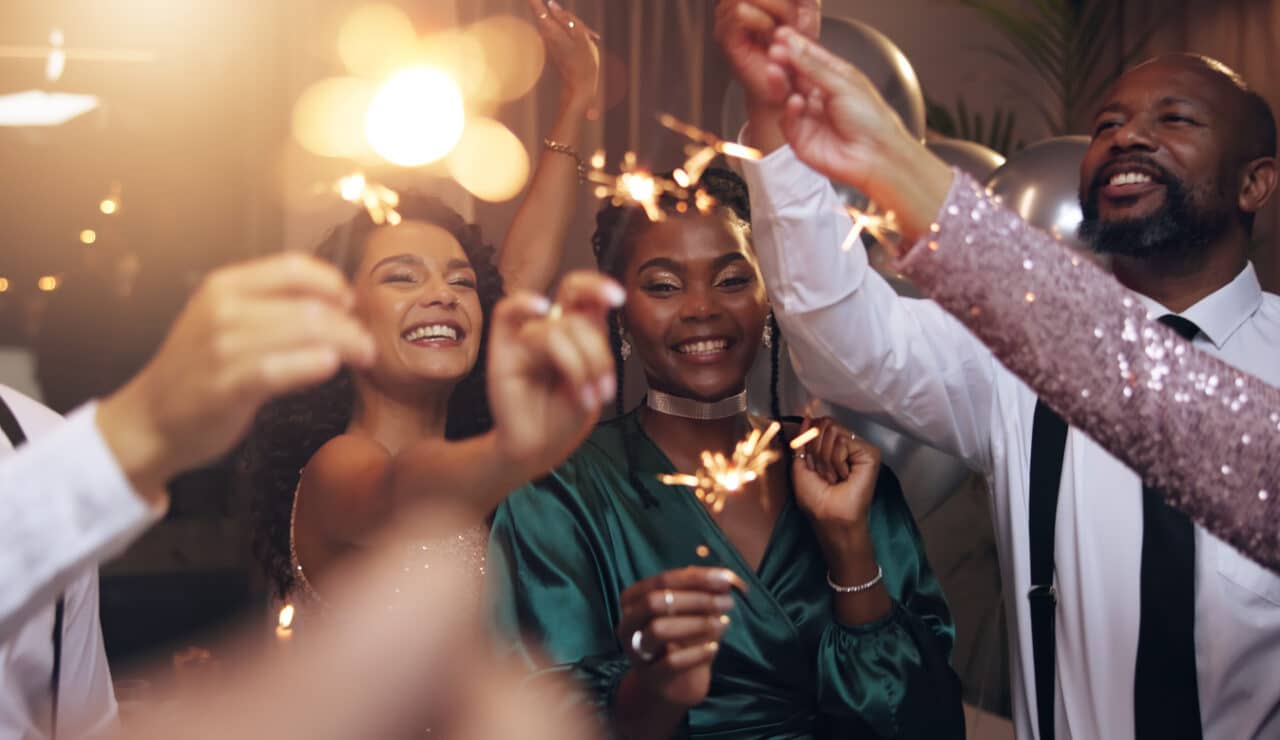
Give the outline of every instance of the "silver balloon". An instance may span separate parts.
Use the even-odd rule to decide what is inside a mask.
[[[959,168],[984,183],[998,169],[1006,163],[1006,158],[999,153],[979,143],[958,139],[942,137],[928,140],[925,145],[933,154],[949,165]]]
[[[1079,169],[1090,139],[1084,136],[1066,136],[1047,139],[1032,145],[1015,154],[986,181],[988,188],[1003,199],[1004,204],[1016,212],[1030,224],[1060,237],[1066,242],[1083,251],[1089,250],[1077,237],[1077,230],[1082,218],[1078,195]]]
[[[866,24],[855,20],[825,15],[822,20],[821,41],[826,48],[855,65],[870,79],[890,106],[896,111],[908,130],[918,138],[924,138],[926,113],[924,98],[916,73],[905,55],[886,35]],[[734,82],[727,91],[722,108],[722,133],[727,138],[735,141],[741,128],[746,122],[745,96],[741,86]]]

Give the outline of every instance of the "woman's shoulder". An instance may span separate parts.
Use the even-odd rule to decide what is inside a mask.
[[[345,433],[336,436],[325,443],[308,461],[302,472],[303,483],[332,481],[340,482],[352,476],[365,477],[369,473],[387,466],[391,460],[391,455],[382,445],[369,437]]]

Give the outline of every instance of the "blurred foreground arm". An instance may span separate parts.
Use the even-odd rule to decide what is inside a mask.
[[[168,505],[164,486],[176,473],[202,465],[227,451],[241,437],[258,407],[269,398],[325,379],[343,362],[366,364],[372,360],[373,342],[348,312],[352,299],[340,273],[310,258],[290,254],[233,266],[214,272],[190,300],[155,357],[127,385],[97,405],[78,410],[63,427],[26,446],[0,465],[0,631],[0,636],[26,619],[32,607],[45,607],[82,569],[117,553],[160,516]]]

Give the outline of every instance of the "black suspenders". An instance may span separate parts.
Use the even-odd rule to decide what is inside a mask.
[[[59,698],[62,645],[62,637],[65,607],[65,597],[59,594],[55,607],[55,619],[51,637],[53,654],[53,664],[50,680],[51,702],[51,738],[57,738],[58,702]],[[0,397],[0,428],[16,450],[28,440],[16,417],[1,395]]]
[[[1035,697],[1040,740],[1055,740],[1055,616],[1057,597],[1054,581],[1054,560],[1056,517],[1068,428],[1064,420],[1042,402],[1037,400],[1033,425],[1029,489],[1029,562],[1031,587],[1027,595],[1030,608],[1034,668]]]

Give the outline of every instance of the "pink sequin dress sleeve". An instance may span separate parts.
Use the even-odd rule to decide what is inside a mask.
[[[1171,503],[1238,550],[1275,571],[1280,571],[1280,520],[1276,508],[1280,493],[1280,390],[1192,346],[1146,314],[1142,303],[1104,271],[1000,205],[972,178],[959,171],[932,231],[901,260],[898,268],[928,295],[967,326],[1011,370],[1072,425],[1085,432],[1162,491]]]

